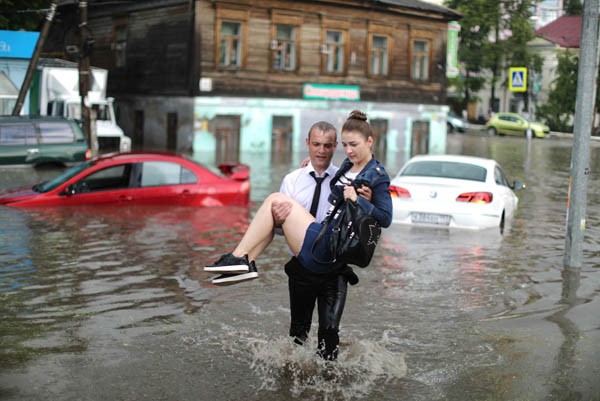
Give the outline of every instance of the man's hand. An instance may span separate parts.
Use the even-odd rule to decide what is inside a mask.
[[[272,207],[272,213],[275,225],[276,226],[281,226],[289,215],[292,207],[292,202],[273,202]]]
[[[305,159],[301,161],[300,168],[304,168],[305,167],[309,164],[311,159],[309,158],[311,157],[306,157]]]

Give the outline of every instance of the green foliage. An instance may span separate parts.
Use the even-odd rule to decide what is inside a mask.
[[[522,1],[504,2],[505,13],[509,16],[505,28],[512,33],[505,41],[506,57],[507,66],[521,66],[532,67],[532,58],[527,45],[534,37],[534,28],[531,22],[531,8],[534,3],[530,0],[520,0]]]
[[[499,75],[511,66],[524,66],[535,71],[541,71],[543,61],[540,57],[530,53],[527,43],[534,38],[531,20],[531,10],[536,1],[532,0],[446,0],[445,5],[462,13],[464,17],[459,21],[461,28],[459,35],[460,41],[458,58],[463,70],[462,74],[463,80],[462,84],[465,106],[469,101],[473,100],[472,93],[481,89],[487,84],[481,77],[481,72],[485,70],[490,71],[492,75],[490,86],[495,89]]]
[[[546,121],[552,131],[571,132],[573,128],[569,123],[576,105],[576,101],[578,66],[578,56],[574,55],[567,50],[567,51],[558,54],[558,61],[556,78],[552,83],[547,102],[537,106],[537,117]]]
[[[564,15],[583,15],[584,11],[583,10],[583,5],[581,0],[565,0],[563,7],[564,13]]]
[[[43,22],[52,1],[50,0],[0,0],[0,29],[5,30],[18,30],[35,31],[39,30],[41,22]]]
[[[458,57],[463,70],[459,79],[450,82],[456,86],[465,109],[469,102],[475,100],[472,93],[478,91],[484,87],[486,81],[481,77],[481,73],[488,63],[489,52],[483,49],[489,49],[489,37],[496,18],[495,12],[497,0],[446,0],[445,4],[449,7],[461,12],[464,16],[459,22],[461,26],[461,30],[459,34],[460,42],[458,53]]]

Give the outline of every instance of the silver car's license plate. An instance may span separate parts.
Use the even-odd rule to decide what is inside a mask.
[[[446,226],[450,224],[450,215],[446,215],[429,213],[420,213],[414,212],[410,214],[412,223],[423,224],[446,225]]]

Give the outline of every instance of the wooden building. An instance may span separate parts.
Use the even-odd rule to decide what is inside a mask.
[[[286,0],[156,0],[115,2],[102,0],[88,0],[88,32],[94,39],[90,60],[92,65],[109,69],[108,93],[116,98],[120,124],[133,140],[134,148],[165,149],[202,154],[205,161],[240,160],[248,152],[268,153],[274,157],[303,150],[307,130],[314,121],[328,120],[339,128],[351,110],[360,109],[367,112],[379,136],[377,151],[381,159],[389,152],[440,153],[445,150],[446,43],[448,22],[460,19],[460,14],[447,8],[417,0],[332,0],[326,1]],[[78,8],[73,4],[59,7],[59,24],[55,25],[45,51],[53,56],[77,42]]]

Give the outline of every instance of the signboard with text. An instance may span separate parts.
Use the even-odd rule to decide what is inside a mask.
[[[460,26],[457,22],[453,21],[448,24],[447,39],[446,71],[446,76],[449,78],[454,78],[459,75],[458,58],[458,34],[460,30]]]
[[[322,100],[337,100],[356,101],[360,100],[360,87],[353,85],[334,85],[310,83],[305,83],[303,86],[303,99]]]
[[[0,58],[16,58],[29,59],[33,54],[39,36],[39,32],[13,31],[0,30]]]

